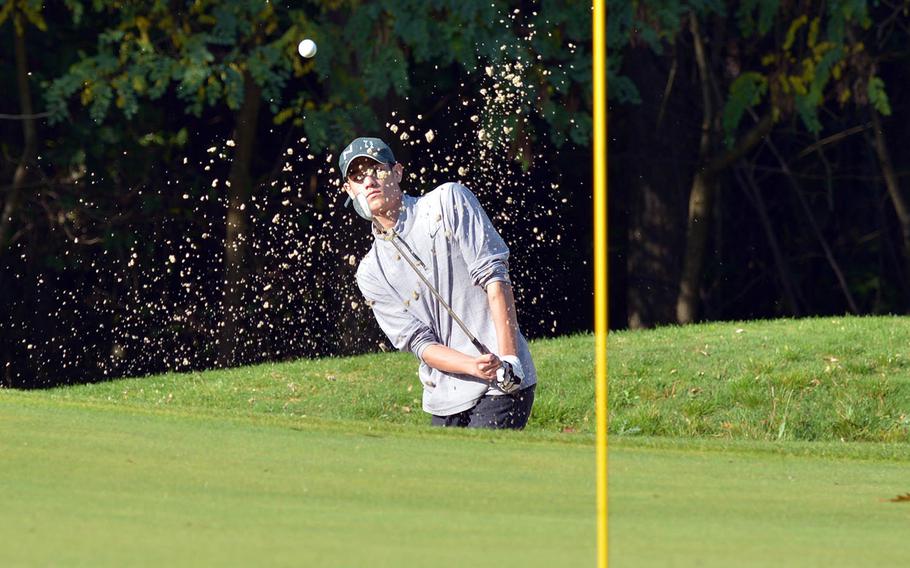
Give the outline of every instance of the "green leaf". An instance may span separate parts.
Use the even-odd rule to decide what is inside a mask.
[[[892,113],[888,96],[885,90],[884,82],[881,78],[876,76],[871,78],[868,83],[867,90],[869,99],[876,111],[883,115],[888,116]]]
[[[224,86],[225,98],[228,107],[233,110],[239,109],[243,100],[243,77],[234,67],[228,67],[223,70],[222,79]]]
[[[767,78],[757,72],[747,72],[742,74],[731,84],[729,97],[723,109],[722,124],[728,146],[732,146],[735,139],[735,133],[738,128],[744,114],[747,110],[760,104],[768,88]]]
[[[624,76],[608,76],[608,100],[622,104],[641,104],[642,101],[638,89],[632,80]]]
[[[64,4],[68,10],[69,9],[72,14],[72,19],[73,23],[77,25],[81,23],[82,16],[84,12],[84,8],[81,1],[77,0],[64,0]]]
[[[103,122],[113,97],[113,91],[107,83],[101,82],[95,83],[94,96],[90,105],[90,117],[97,123]]]
[[[183,147],[187,143],[188,137],[188,130],[184,127],[179,130],[174,137],[173,141],[175,145]]]
[[[806,96],[797,96],[795,100],[797,113],[809,132],[817,134],[821,131],[822,127],[818,117],[818,107],[820,103],[820,97],[814,91],[810,91]]]
[[[831,76],[831,70],[843,57],[843,49],[840,45],[824,54],[815,69],[815,73],[810,90],[815,93],[815,97],[820,100],[825,88],[828,84]]]
[[[175,73],[178,67],[177,63],[169,58],[162,58],[154,61],[149,65],[148,77],[152,84],[148,87],[148,95],[151,100],[155,100],[161,97],[170,85],[172,77]]]
[[[112,83],[118,102],[118,106],[121,106],[125,116],[129,118],[133,117],[138,111],[138,104],[135,91],[134,90],[129,76],[115,79]]]
[[[112,29],[101,33],[98,37],[99,45],[103,46],[110,45],[118,43],[123,39],[125,32],[121,30]]]
[[[779,8],[779,0],[759,0],[759,18],[758,31],[761,36],[765,35],[770,31]]]
[[[581,113],[575,113],[573,117],[574,121],[574,126],[569,131],[570,139],[576,144],[580,146],[587,146],[590,142],[593,129],[593,119],[589,114]]]
[[[0,4],[0,25],[2,25],[11,15],[15,5],[15,0],[2,0],[2,4]]]
[[[214,9],[213,14],[216,24],[211,33],[210,40],[213,44],[230,46],[235,44],[238,36],[238,21],[236,16],[230,9],[223,5],[219,5]]]
[[[283,124],[285,122],[295,114],[295,109],[291,108],[286,108],[276,114],[273,120],[274,124],[279,125]]]
[[[20,2],[20,11],[30,23],[40,30],[46,32],[47,30],[47,25],[42,14],[43,5],[41,0],[28,0],[25,2]]]
[[[363,74],[363,86],[368,97],[374,98],[383,97],[392,89],[401,96],[407,96],[409,88],[409,83],[407,59],[401,49],[396,46],[388,46],[384,49],[379,50],[365,66]]]

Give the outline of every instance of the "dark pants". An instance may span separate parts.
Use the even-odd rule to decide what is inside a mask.
[[[510,395],[488,396],[482,397],[474,407],[456,414],[447,416],[432,415],[431,424],[435,426],[450,427],[484,428],[505,429],[523,429],[528,421],[533,403],[536,384]]]

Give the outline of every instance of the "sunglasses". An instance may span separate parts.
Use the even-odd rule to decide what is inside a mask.
[[[347,179],[352,182],[361,183],[369,176],[379,181],[383,181],[389,174],[391,170],[388,166],[382,165],[378,165],[376,166],[362,167],[358,168],[354,171],[349,173]]]

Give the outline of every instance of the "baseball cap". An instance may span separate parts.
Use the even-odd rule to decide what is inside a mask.
[[[354,140],[343,150],[339,156],[339,166],[343,180],[347,180],[347,172],[350,165],[356,158],[363,157],[368,157],[380,163],[394,165],[396,161],[391,149],[385,142],[378,138],[372,137],[359,137]],[[349,196],[345,202],[344,207],[349,206],[352,200]]]
[[[396,161],[391,149],[385,142],[378,138],[370,137],[361,137],[354,140],[343,150],[339,156],[339,166],[343,180],[347,178],[347,172],[350,165],[353,160],[359,157],[368,157],[378,162],[390,165],[394,165]]]

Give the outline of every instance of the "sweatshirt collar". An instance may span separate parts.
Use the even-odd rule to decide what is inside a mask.
[[[395,232],[402,236],[406,235],[410,230],[414,223],[414,208],[417,198],[406,194],[402,194],[402,206],[397,220],[393,228]],[[373,225],[373,232],[374,238],[381,238],[378,228]]]

